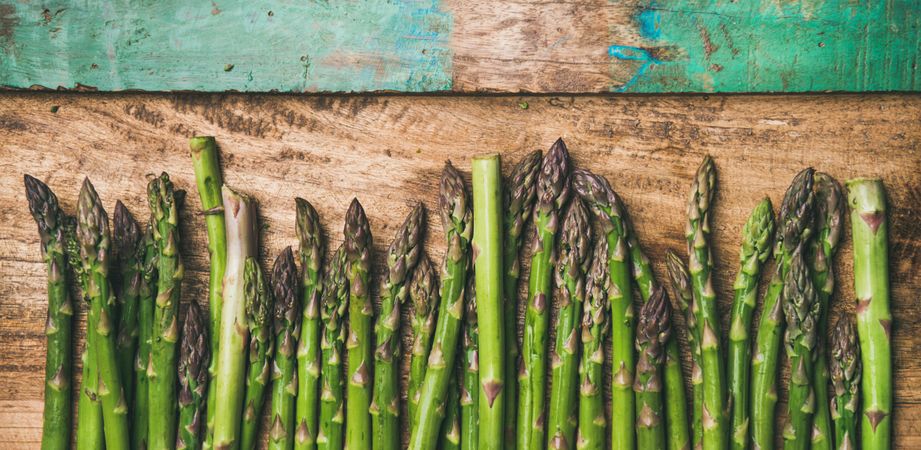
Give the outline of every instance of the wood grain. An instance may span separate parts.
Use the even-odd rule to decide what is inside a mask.
[[[60,94],[6,93],[0,97],[0,344],[0,448],[34,448],[39,443],[44,351],[45,283],[34,223],[28,214],[22,182],[24,172],[45,180],[57,193],[66,211],[73,212],[81,178],[90,177],[110,210],[119,198],[139,217],[146,217],[145,188],[147,174],[168,170],[177,186],[194,192],[194,180],[186,143],[189,135],[206,134],[218,136],[226,182],[256,197],[263,225],[261,258],[267,263],[285,246],[295,244],[293,195],[307,197],[320,212],[331,249],[341,242],[340,228],[348,202],[354,195],[362,201],[370,218],[375,241],[375,263],[382,264],[383,251],[414,200],[423,200],[430,209],[428,251],[437,262],[444,248],[435,212],[438,175],[446,158],[468,171],[472,154],[502,151],[506,170],[530,149],[546,149],[559,135],[565,139],[577,164],[605,175],[624,198],[660,277],[666,248],[683,254],[684,204],[691,176],[705,153],[714,156],[720,175],[714,222],[716,284],[725,320],[738,258],[739,231],[747,215],[760,198],[768,194],[777,206],[793,174],[809,164],[842,180],[859,175],[884,177],[891,201],[891,243],[895,364],[895,431],[897,448],[919,448],[921,437],[921,309],[916,297],[921,287],[921,150],[921,96],[703,96],[683,97],[535,96],[465,97],[383,96],[314,97],[225,94]],[[196,195],[190,195],[181,216],[182,252],[187,268],[182,301],[207,303],[207,256],[204,224]],[[836,265],[840,281],[834,302],[834,315],[853,310],[852,263],[849,239],[845,240]]]

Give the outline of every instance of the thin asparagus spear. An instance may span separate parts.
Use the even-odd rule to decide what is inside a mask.
[[[439,209],[446,238],[447,248],[442,269],[440,294],[441,300],[433,341],[423,382],[419,392],[419,400],[413,423],[409,448],[415,450],[426,450],[436,447],[442,416],[436,412],[443,409],[453,371],[455,366],[463,304],[463,296],[469,264],[468,254],[472,229],[472,214],[463,180],[457,170],[448,161],[441,177]]]
[[[683,261],[673,252],[669,249],[666,260],[670,283],[670,294],[676,301],[685,317],[687,339],[691,357],[692,369],[691,373],[692,395],[692,440],[693,448],[698,449],[702,447],[703,430],[701,421],[703,400],[702,377],[700,365],[700,358],[701,354],[700,341],[697,324],[697,312],[698,308],[692,294],[690,276]]]
[[[608,273],[608,245],[606,239],[596,239],[589,269],[586,275],[585,292],[585,306],[582,317],[581,328],[582,355],[579,369],[580,377],[578,430],[576,448],[582,450],[600,450],[604,449],[606,424],[603,395],[603,378],[604,344],[609,326],[607,295],[610,285]]]
[[[801,243],[792,256],[790,268],[784,278],[783,305],[785,320],[787,325],[784,338],[786,352],[790,361],[791,373],[789,384],[788,417],[783,433],[785,444],[784,448],[788,450],[808,450],[811,443],[812,420],[815,409],[815,395],[811,385],[813,372],[812,355],[815,350],[816,330],[820,312],[817,298],[803,254],[805,243]]]
[[[346,262],[344,249],[340,246],[333,255],[324,275],[324,288],[322,294],[322,309],[321,318],[323,325],[321,345],[322,353],[321,367],[322,387],[320,399],[319,432],[317,438],[317,447],[321,450],[342,450],[344,445],[343,432],[344,413],[343,396],[344,385],[341,373],[342,356],[346,333],[345,318],[348,306],[348,282],[346,278]]]
[[[126,400],[118,368],[115,340],[114,296],[111,292],[111,284],[109,280],[109,258],[110,234],[108,217],[94,188],[89,180],[85,179],[79,196],[77,222],[77,237],[83,269],[87,276],[87,294],[90,299],[91,307],[90,312],[95,326],[87,331],[94,334],[94,344],[96,351],[96,361],[99,373],[99,384],[98,393],[102,407],[103,420],[106,448],[110,450],[129,449],[129,438]]]
[[[297,352],[297,370],[298,390],[296,400],[296,427],[294,449],[299,450],[312,450],[316,448],[319,414],[318,405],[320,366],[320,304],[321,288],[319,279],[323,249],[320,223],[318,214],[309,201],[296,197],[296,230],[299,242],[299,254],[302,272],[301,285],[302,316]]]
[[[126,207],[121,201],[117,201],[113,219],[113,247],[116,265],[121,279],[121,288],[116,297],[118,323],[116,341],[116,348],[119,371],[127,401],[133,398],[134,366],[136,355],[138,333],[138,318],[140,287],[142,280],[143,247],[140,240],[141,234],[140,227]]]
[[[440,442],[437,448],[441,450],[460,450],[461,442],[461,427],[460,394],[459,390],[460,378],[460,369],[458,368],[452,371],[451,383],[448,387],[445,403],[441,408],[442,412],[440,413],[443,417],[440,434]]]
[[[262,414],[274,353],[274,342],[271,336],[272,324],[273,294],[256,257],[247,257],[243,273],[243,293],[245,300],[245,325],[248,330],[248,362],[246,372],[245,393],[243,403],[243,412],[240,433],[240,449],[251,450],[259,445],[259,430],[262,420]]]
[[[407,276],[415,267],[422,249],[423,219],[424,208],[420,202],[413,209],[402,224],[388,250],[387,257],[387,271],[381,287],[381,306],[375,329],[376,341],[374,382],[373,380],[374,398],[369,409],[372,416],[373,449],[377,450],[400,449],[399,414],[399,368],[400,344],[398,330],[400,325],[401,309],[408,295]]]
[[[537,183],[537,203],[534,211],[535,237],[533,245],[525,320],[523,332],[521,369],[518,376],[519,382],[518,434],[517,448],[524,450],[541,448],[545,444],[546,414],[545,407],[547,341],[549,337],[549,301],[551,290],[556,235],[559,227],[559,213],[568,200],[570,191],[569,154],[562,139],[557,139],[543,160]]]
[[[890,338],[891,324],[889,280],[888,237],[887,208],[884,185],[880,179],[857,179],[847,181],[853,243],[855,292],[857,297],[857,331],[860,344],[863,372],[861,394],[864,405],[860,431],[863,450],[889,449],[891,445],[892,369]]]
[[[293,448],[295,423],[295,398],[298,386],[295,350],[297,345],[296,338],[299,326],[300,310],[298,300],[298,274],[293,252],[290,246],[284,249],[276,259],[273,268],[272,283],[275,301],[274,308],[274,329],[276,351],[273,368],[271,398],[271,423],[268,450],[289,450]]]
[[[809,241],[809,251],[807,256],[820,307],[820,318],[818,323],[816,349],[813,354],[814,366],[812,384],[815,395],[816,405],[812,435],[812,450],[833,450],[834,444],[830,412],[830,402],[828,394],[829,374],[827,354],[825,340],[828,318],[829,303],[834,290],[834,257],[841,239],[845,208],[843,191],[837,181],[829,175],[822,173],[816,173],[814,179],[816,202],[816,238]]]
[[[831,406],[831,414],[834,421],[835,437],[834,441],[838,450],[852,450],[857,449],[857,425],[859,408],[861,371],[860,349],[857,339],[857,331],[849,315],[839,318],[832,335],[830,348],[831,366],[830,374],[835,393],[833,402]]]
[[[223,298],[223,281],[227,249],[224,213],[221,191],[223,185],[216,143],[213,136],[197,136],[188,140],[202,209],[205,219],[208,241],[210,270],[209,279],[210,348],[209,382],[216,380],[217,358],[219,351],[221,317]],[[213,448],[213,432],[217,390],[213,385],[208,388],[206,426],[203,447],[207,450]]]
[[[240,448],[240,429],[245,387],[243,381],[246,365],[246,353],[249,331],[244,325],[246,318],[245,260],[256,255],[257,240],[255,203],[247,196],[236,192],[225,185],[222,189],[223,206],[225,213],[225,240],[227,244],[227,256],[222,288],[223,294],[217,371],[213,386],[216,391],[213,443],[215,450],[228,450]]]
[[[207,368],[210,357],[210,350],[207,332],[207,326],[201,310],[197,303],[193,301],[189,305],[184,321],[178,368],[178,375],[180,384],[179,401],[179,428],[176,449],[198,450],[202,443],[202,426],[205,403],[205,390],[208,384],[208,373]]]
[[[573,175],[573,187],[589,206],[601,225],[601,229],[608,244],[608,265],[611,284],[608,293],[611,314],[612,366],[611,441],[613,449],[633,449],[636,441],[634,420],[635,406],[635,395],[633,390],[635,361],[634,356],[634,315],[632,301],[631,271],[628,250],[628,230],[621,201],[605,179],[583,170],[576,170]]]
[[[514,450],[516,445],[518,388],[517,383],[519,353],[518,332],[518,295],[520,272],[520,253],[525,226],[533,213],[533,208],[536,198],[536,183],[541,165],[541,150],[535,150],[520,160],[513,170],[511,177],[507,181],[507,188],[505,192],[505,203],[503,254],[504,274],[503,285],[504,297],[505,367],[505,384],[504,388],[506,400],[504,419],[504,446],[506,450]]]
[[[478,448],[481,423],[478,404],[480,400],[479,395],[480,388],[479,359],[479,332],[477,311],[478,305],[474,274],[468,274],[465,291],[464,316],[461,360],[460,365],[463,369],[458,371],[459,383],[459,428],[460,448],[464,450],[474,450]],[[446,425],[453,429],[453,421],[449,421]]]
[[[740,251],[740,267],[733,287],[734,294],[729,334],[728,375],[728,395],[731,411],[730,415],[731,449],[736,450],[747,450],[749,441],[749,401],[750,390],[749,385],[751,362],[751,327],[761,269],[770,254],[774,227],[772,204],[768,198],[764,198],[756,207],[743,227]]]
[[[578,386],[579,324],[582,318],[582,307],[585,297],[585,274],[588,269],[592,233],[587,210],[580,198],[574,198],[570,202],[564,215],[556,252],[558,256],[554,272],[558,308],[555,344],[551,357],[551,392],[549,404],[548,437],[548,448],[560,450],[576,447],[575,432],[578,420]]]
[[[143,246],[142,280],[140,285],[138,303],[138,349],[134,366],[135,388],[132,406],[131,441],[131,449],[147,449],[149,418],[149,381],[147,377],[147,369],[150,359],[150,354],[155,303],[157,278],[157,266],[158,250],[153,238],[152,223],[148,222],[140,245]]]
[[[662,387],[662,372],[665,356],[664,348],[671,332],[670,315],[670,305],[663,289],[657,289],[646,303],[640,308],[636,331],[636,347],[638,358],[633,388],[636,393],[636,408],[637,450],[654,450],[666,448]]]
[[[70,433],[72,417],[73,325],[73,304],[67,283],[67,263],[64,251],[65,239],[65,216],[59,205],[56,195],[42,181],[24,174],[24,182],[30,211],[38,227],[41,247],[41,255],[46,267],[47,280],[48,311],[45,332],[47,341],[42,442],[41,450],[63,450],[70,447]]]
[[[427,361],[432,344],[432,337],[435,327],[436,311],[439,305],[438,281],[435,268],[428,257],[422,257],[412,275],[409,290],[409,295],[413,305],[412,319],[413,339],[408,388],[407,392],[409,421],[412,422],[418,405],[420,388],[423,383]]]
[[[371,446],[372,435],[370,413],[373,368],[372,363],[372,322],[373,308],[370,296],[369,279],[372,238],[368,221],[363,209],[357,199],[353,199],[346,215],[344,231],[344,249],[348,265],[347,274],[350,289],[349,302],[349,331],[346,347],[348,352],[346,422],[346,447],[352,449],[365,449]]]

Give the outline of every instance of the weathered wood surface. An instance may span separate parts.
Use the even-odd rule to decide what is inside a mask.
[[[307,197],[320,211],[331,249],[341,243],[341,223],[349,200],[356,195],[366,207],[375,239],[375,260],[379,265],[389,239],[415,199],[429,206],[428,254],[439,261],[444,247],[435,209],[438,175],[446,158],[468,171],[471,156],[479,152],[503,151],[507,169],[528,150],[545,147],[563,135],[577,164],[605,174],[623,197],[660,276],[666,248],[684,254],[683,236],[684,204],[692,173],[705,153],[714,156],[720,174],[714,221],[716,285],[725,319],[738,257],[739,232],[748,212],[766,194],[777,204],[796,171],[810,164],[843,180],[858,175],[883,175],[891,198],[891,244],[894,327],[895,436],[898,449],[921,448],[921,361],[917,356],[921,333],[921,265],[921,96],[799,96],[595,97],[531,97],[447,98],[386,96],[314,97],[176,94],[172,95],[54,94],[8,93],[0,97],[0,343],[0,448],[34,448],[39,442],[44,353],[45,281],[34,223],[28,213],[21,176],[26,172],[47,181],[71,213],[82,177],[90,176],[110,210],[119,198],[140,218],[145,218],[145,174],[167,170],[179,187],[195,191],[186,138],[197,133],[218,136],[227,183],[256,196],[263,225],[261,255],[266,263],[285,246],[295,244],[293,195]],[[207,302],[207,257],[204,225],[196,195],[190,195],[181,217],[182,253],[187,265],[182,302]],[[846,239],[836,265],[840,281],[834,303],[834,315],[853,310],[851,243]]]
[[[921,0],[746,0],[629,0],[614,2],[608,0],[564,1],[375,0],[356,2],[313,0],[303,2],[227,0],[205,2],[117,0],[53,0],[42,2],[0,0],[0,86],[23,88],[169,91],[392,92],[474,91],[568,93],[607,92],[753,92],[912,91],[921,89],[921,72],[918,67],[921,44]]]

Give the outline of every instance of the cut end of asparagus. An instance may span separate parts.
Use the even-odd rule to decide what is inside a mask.
[[[836,395],[842,395],[846,393],[853,395],[858,394],[859,383],[861,376],[861,364],[859,344],[855,325],[851,317],[846,315],[841,317],[837,322],[831,337],[831,344],[830,348],[831,360],[830,375]]]
[[[305,271],[305,276],[308,271],[315,273],[320,269],[322,254],[322,240],[319,216],[312,204],[306,200],[300,197],[295,198],[296,210],[296,232],[299,242],[299,254],[302,265]]]
[[[125,260],[131,257],[138,258],[139,244],[141,236],[141,231],[139,225],[125,205],[119,199],[116,204],[113,216],[113,225],[114,229],[113,240],[113,247],[116,257],[120,260]]]
[[[194,158],[195,157],[202,152],[208,149],[216,147],[216,142],[214,136],[197,136],[190,138],[189,143],[190,150]]]
[[[875,178],[857,178],[846,181],[846,185],[848,190],[848,203],[852,211],[866,218],[870,215],[885,215],[887,205],[884,185],[881,179]]]
[[[84,262],[84,267],[97,263],[100,270],[105,271],[108,267],[108,255],[110,243],[110,232],[107,214],[103,208],[102,203],[93,185],[87,177],[83,183],[80,193],[78,203],[77,228],[77,238],[80,249],[81,258]]]
[[[537,182],[537,206],[535,213],[540,212],[547,214],[548,212],[561,209],[566,203],[569,197],[570,185],[569,175],[570,169],[569,154],[566,146],[560,137],[552,146],[543,160]]]
[[[272,283],[275,303],[274,307],[274,325],[275,335],[279,334],[284,330],[292,329],[297,326],[298,310],[298,302],[297,289],[298,285],[297,270],[292,249],[288,245],[274,261]]]
[[[196,302],[191,302],[186,312],[183,328],[178,367],[179,380],[181,384],[180,403],[184,399],[191,401],[191,380],[195,380],[194,386],[202,393],[207,383],[208,377],[208,366],[211,358],[207,325],[201,309]]]
[[[415,267],[421,254],[424,228],[424,206],[418,202],[398,230],[396,235],[388,250],[388,282],[392,285],[404,284],[407,273]]]
[[[61,233],[63,226],[64,215],[59,205],[58,199],[48,186],[41,181],[31,176],[26,174],[24,180],[26,195],[31,213],[38,226],[43,248],[47,247],[51,240],[55,239],[62,243],[63,239]]]

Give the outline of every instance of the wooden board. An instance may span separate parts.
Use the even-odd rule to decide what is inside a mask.
[[[438,174],[447,158],[466,171],[474,153],[502,151],[508,168],[527,151],[546,148],[560,135],[566,140],[576,163],[607,176],[624,198],[660,277],[667,248],[683,254],[684,204],[691,176],[705,153],[714,156],[720,174],[714,221],[716,284],[725,320],[738,258],[739,231],[750,209],[766,194],[777,204],[794,173],[809,164],[842,180],[859,175],[883,175],[891,198],[891,239],[896,448],[908,449],[921,447],[921,361],[916,357],[921,331],[921,306],[916,299],[921,286],[921,126],[921,96],[854,96],[534,97],[443,98],[410,96],[297,97],[272,95],[108,95],[7,93],[0,102],[0,292],[0,448],[34,448],[39,440],[44,355],[45,281],[34,224],[28,214],[22,183],[23,172],[44,179],[57,192],[65,209],[73,213],[78,186],[85,175],[91,178],[110,211],[119,198],[139,217],[145,217],[145,175],[168,170],[177,186],[195,191],[186,138],[200,133],[219,137],[226,183],[252,194],[260,204],[262,259],[267,263],[286,245],[294,245],[293,195],[305,196],[318,207],[331,249],[341,242],[340,228],[347,205],[354,195],[363,202],[371,221],[378,267],[391,235],[416,199],[429,207],[428,253],[438,261],[444,249],[435,212]],[[207,303],[207,257],[204,225],[194,193],[181,215],[182,251],[187,267],[182,302]],[[836,264],[839,277],[833,315],[853,310],[851,245],[846,238]]]
[[[568,92],[743,92],[912,91],[921,89],[921,72],[918,68],[921,39],[921,0],[760,0],[738,1],[716,0],[591,0],[574,2],[529,0],[499,2],[462,0],[278,1],[215,0],[210,2],[106,0],[29,2],[0,0],[0,86],[15,88],[170,91],[333,92]]]

